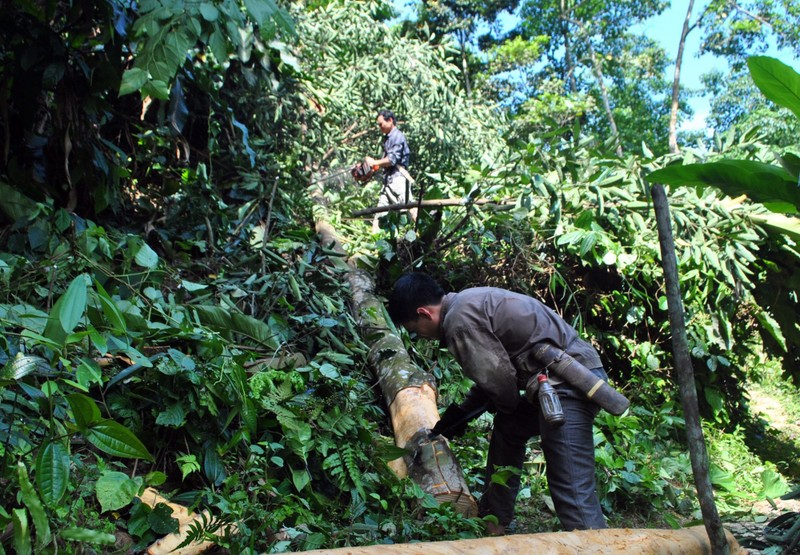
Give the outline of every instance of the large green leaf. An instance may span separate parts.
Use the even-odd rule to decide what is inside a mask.
[[[101,512],[120,509],[131,503],[138,492],[142,481],[140,477],[138,480],[130,479],[126,474],[116,471],[104,471],[96,483],[95,488],[97,498],[101,506]]]
[[[194,307],[201,322],[220,332],[235,332],[246,336],[271,348],[278,348],[277,333],[273,331],[269,325],[263,321],[237,312],[232,312],[220,307],[199,305]]]
[[[14,222],[27,218],[34,218],[37,214],[39,205],[34,201],[6,183],[0,181],[0,209]]]
[[[29,479],[26,467],[22,462],[18,462],[18,474],[20,490],[22,500],[31,516],[36,530],[36,543],[37,547],[43,547],[50,543],[51,539],[51,533],[47,516],[43,505],[32,484]]]
[[[72,410],[76,425],[82,433],[86,433],[89,427],[100,420],[101,416],[99,408],[93,399],[80,393],[75,393],[67,396],[67,400]]]
[[[72,281],[67,290],[57,303],[58,309],[57,315],[63,329],[68,334],[72,332],[84,316],[87,304],[87,294],[88,276],[81,274]]]
[[[70,527],[63,530],[59,533],[59,537],[65,540],[84,543],[104,545],[114,545],[116,538],[113,534],[77,527]]]
[[[139,458],[152,461],[154,460],[152,456],[141,442],[130,430],[118,423],[110,420],[106,420],[92,424],[85,434],[87,440],[107,454],[121,457],[132,458]]]
[[[800,219],[796,216],[788,216],[783,214],[771,213],[765,214],[750,214],[751,220],[775,231],[791,236],[796,242],[800,242]]]
[[[39,491],[45,503],[51,507],[57,507],[66,491],[69,479],[70,469],[69,449],[66,443],[59,441],[52,441],[48,440],[39,450],[36,463],[36,480]]]
[[[249,14],[258,25],[261,26],[277,12],[278,8],[274,0],[244,0],[245,7],[246,7]]]
[[[149,78],[148,74],[143,68],[134,67],[126,70],[123,74],[120,85],[119,96],[121,96],[135,92],[140,91]]]
[[[774,58],[763,56],[751,56],[747,61],[753,81],[769,100],[792,111],[800,119],[800,75],[794,69]]]
[[[32,553],[31,534],[26,511],[22,508],[12,510],[13,531],[14,535],[13,544],[16,555],[28,555]]]
[[[658,182],[674,186],[695,187],[715,186],[733,198],[745,194],[752,200],[761,203],[774,212],[789,213],[800,212],[800,191],[791,175],[781,167],[754,161],[738,160],[725,160],[717,162],[704,164],[674,165],[650,173],[646,178],[652,183]]]
[[[156,252],[146,243],[140,240],[133,240],[131,249],[134,253],[134,259],[137,264],[148,269],[154,269],[157,267],[159,258]]]
[[[52,370],[49,363],[43,358],[33,355],[23,355],[20,353],[6,364],[0,371],[0,380],[18,380],[32,373],[49,374]]]
[[[207,445],[205,451],[203,465],[205,476],[214,486],[219,486],[225,479],[227,475],[223,464],[216,450],[215,446],[211,445]]]
[[[106,317],[115,331],[123,332],[127,331],[127,327],[125,319],[122,313],[112,298],[105,290],[99,282],[95,280],[94,285],[104,313]]]

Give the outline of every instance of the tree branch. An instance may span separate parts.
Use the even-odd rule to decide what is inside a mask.
[[[435,199],[396,204],[366,208],[361,210],[354,211],[350,214],[355,217],[377,214],[378,213],[406,210],[414,208],[433,208],[447,206],[493,205],[497,205],[497,210],[509,209],[514,205],[515,201],[509,200],[477,199],[472,201],[466,201],[463,199],[448,198],[450,199]]]

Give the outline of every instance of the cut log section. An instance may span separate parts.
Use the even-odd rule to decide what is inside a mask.
[[[176,549],[187,539],[193,524],[212,521],[212,517],[208,511],[197,513],[190,512],[187,507],[173,503],[162,496],[153,488],[148,488],[138,497],[142,502],[152,508],[160,504],[166,504],[172,511],[172,517],[178,521],[179,527],[178,532],[166,536],[158,540],[149,546],[147,551],[147,555],[195,555],[201,553],[216,545],[213,541],[194,542],[182,548]],[[220,527],[218,535],[236,532],[237,528],[233,525]]]
[[[368,360],[389,411],[396,445],[405,449],[408,454],[401,460],[390,462],[389,467],[400,477],[408,476],[439,503],[451,502],[458,512],[467,516],[477,516],[477,504],[470,492],[460,468],[445,439],[428,440],[428,432],[439,419],[435,382],[434,377],[413,364],[400,337],[393,332],[387,321],[382,301],[374,294],[374,281],[366,271],[357,268],[351,260],[346,269],[353,301],[352,312],[370,345]],[[345,254],[335,229],[325,220],[324,202],[316,198],[316,231],[320,236],[324,248]]]
[[[703,525],[675,530],[647,529],[612,529],[518,535],[466,540],[387,545],[383,544],[370,546],[307,551],[306,554],[391,555],[502,555],[522,553],[534,553],[538,555],[708,555],[712,553],[710,541]],[[747,551],[741,547],[731,533],[726,531],[731,555],[747,555]]]

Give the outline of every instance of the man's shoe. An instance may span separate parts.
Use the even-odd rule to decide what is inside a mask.
[[[489,536],[501,536],[505,535],[506,527],[502,525],[489,521],[486,521],[486,531]]]

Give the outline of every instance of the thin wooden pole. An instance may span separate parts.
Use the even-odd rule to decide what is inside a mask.
[[[668,200],[664,188],[661,184],[654,184],[651,190],[655,210],[662,257],[662,265],[667,291],[668,309],[672,338],[673,356],[684,414],[688,445],[695,483],[704,523],[711,543],[713,555],[730,555],[730,550],[714,500],[713,489],[709,475],[709,460],[700,419],[694,373],[688,346],[682,298],[680,288]]]

